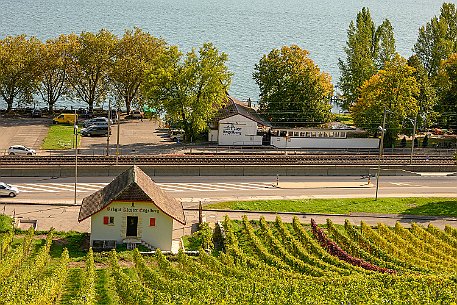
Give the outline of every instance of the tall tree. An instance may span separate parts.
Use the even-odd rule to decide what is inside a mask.
[[[413,50],[420,59],[428,73],[429,78],[437,75],[440,64],[441,61],[447,59],[450,54],[457,52],[457,10],[455,4],[451,3],[443,3],[441,10],[440,15],[432,18],[430,22],[420,28],[418,38]]]
[[[395,40],[394,35],[393,28],[389,20],[387,18],[377,29],[375,35],[375,45],[377,49],[375,53],[375,62],[378,69],[382,69],[387,61],[391,61],[394,57],[396,52],[395,45]]]
[[[139,89],[144,79],[145,74],[148,69],[151,73],[153,69],[160,69],[162,64],[161,59],[163,59],[162,55],[166,48],[166,44],[164,40],[156,38],[136,27],[133,31],[127,30],[117,44],[115,50],[114,60],[109,73],[111,82],[116,96],[118,100],[123,100],[128,113],[130,112],[132,101],[140,100],[139,96],[141,92]]]
[[[363,8],[357,15],[355,23],[351,20],[347,33],[348,39],[344,50],[346,54],[346,60],[339,59],[339,66],[341,74],[338,87],[342,90],[344,101],[341,106],[345,109],[349,109],[350,107],[358,98],[361,85],[381,68],[383,67],[385,62],[392,59],[395,53],[395,43],[393,29],[390,22],[386,20],[378,27],[375,26],[368,8]]]
[[[277,123],[293,125],[314,125],[330,121],[332,117],[330,98],[333,92],[333,88],[330,75],[320,71],[319,67],[308,57],[309,52],[296,45],[289,46],[284,46],[280,49],[274,49],[268,54],[263,56],[255,68],[253,76],[260,89],[260,99],[259,104],[262,113],[268,117],[270,121]]]
[[[414,76],[415,69],[409,66],[404,58],[397,54],[390,62],[386,62],[384,69],[380,70],[362,85],[360,92],[360,96],[351,109],[355,125],[369,131],[374,134],[378,131],[378,126],[382,125],[384,109],[387,114],[385,141],[386,147],[391,145],[395,141],[402,126],[402,122],[407,118],[411,118],[417,115],[419,107],[418,102],[416,98],[419,94],[420,90],[419,86]]]
[[[185,130],[185,139],[190,140],[207,128],[207,123],[222,106],[226,101],[226,96],[231,80],[231,75],[226,65],[227,55],[218,51],[211,43],[206,43],[200,48],[198,53],[193,50],[183,58],[176,48],[171,48],[165,56],[167,64],[161,69],[154,69],[148,72],[147,79],[143,87],[143,92],[148,99],[148,103],[156,107],[160,104],[170,120],[179,124]]]
[[[74,33],[69,35],[61,35],[57,38],[48,40],[45,44],[42,45],[40,55],[40,68],[42,72],[41,82],[38,90],[42,98],[48,105],[49,112],[52,112],[55,104],[64,94],[68,92],[67,81],[67,72],[70,61],[70,51],[74,48],[77,43],[78,38]]]
[[[40,58],[39,54],[41,42],[34,37],[27,38],[25,35],[9,36],[0,41],[0,94],[7,104],[7,111],[11,112],[14,102],[25,101],[30,101],[32,95],[36,90],[38,85],[40,74],[40,69],[38,69],[38,65]]]
[[[443,61],[440,67],[437,78],[438,88],[438,93],[440,97],[440,102],[438,106],[438,109],[441,115],[443,127],[452,128],[457,128],[457,53],[452,53],[447,60]]]
[[[71,57],[72,61],[69,65],[68,74],[68,79],[71,89],[69,95],[82,101],[88,104],[89,111],[92,111],[95,104],[102,102],[106,99],[106,96],[109,89],[108,72],[113,60],[114,52],[117,41],[117,37],[107,30],[102,29],[97,33],[84,32],[79,35],[77,44],[71,50]]]
[[[421,126],[425,128],[429,127],[435,122],[437,117],[437,113],[434,108],[437,102],[437,97],[435,88],[433,86],[432,82],[428,76],[428,74],[417,55],[412,55],[408,60],[408,65],[414,68],[415,70],[413,74],[418,84],[419,88],[419,93],[416,98],[418,102],[419,110],[418,108],[417,126]]]

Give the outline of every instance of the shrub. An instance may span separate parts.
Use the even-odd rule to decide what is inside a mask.
[[[13,220],[10,216],[4,215],[0,215],[0,233],[2,233],[10,231],[13,229]]]

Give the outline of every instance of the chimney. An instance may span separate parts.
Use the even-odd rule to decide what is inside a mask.
[[[250,109],[252,104],[250,98],[248,98],[247,103],[247,104]]]

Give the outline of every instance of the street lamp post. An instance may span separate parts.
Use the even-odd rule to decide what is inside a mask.
[[[380,125],[379,127],[381,131],[381,135],[379,149],[378,166],[376,180],[376,186],[375,201],[377,201],[378,197],[379,184],[379,180],[381,168],[381,161],[383,153],[384,143],[385,128],[386,120],[386,116],[387,110],[388,109],[384,108],[383,119],[382,128]]]

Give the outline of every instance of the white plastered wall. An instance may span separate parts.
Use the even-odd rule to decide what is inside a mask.
[[[350,148],[377,149],[379,146],[379,139],[375,138],[298,138],[292,137],[288,138],[282,137],[271,137],[271,145],[280,148],[338,148],[343,149]]]
[[[257,122],[238,114],[219,121],[218,140],[218,145],[262,145],[262,137],[257,135]]]
[[[91,216],[91,246],[93,240],[116,240],[117,243],[121,243],[126,238],[127,224],[127,216],[138,216],[138,234],[137,238],[147,242],[151,245],[162,250],[171,250],[173,227],[173,219],[158,209],[153,203],[145,202],[133,202],[133,207],[131,202],[126,202],[114,201],[102,210]],[[104,224],[104,216],[110,217],[114,217],[114,224]],[[155,227],[150,226],[150,218],[155,218]]]

